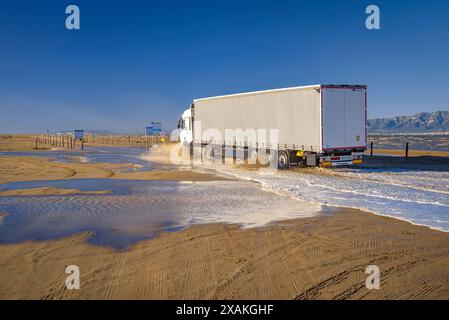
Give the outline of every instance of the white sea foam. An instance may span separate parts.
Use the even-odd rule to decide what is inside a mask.
[[[79,158],[79,162],[82,163],[89,163],[90,161],[90,159],[89,158],[84,156],[80,156]]]
[[[324,205],[355,208],[408,221],[414,223],[449,232],[449,172],[420,171],[406,170],[388,170],[348,169],[305,171],[286,172],[280,171],[271,175],[261,174],[256,171],[248,171],[240,169],[233,169],[219,165],[215,167],[218,171],[233,175],[238,178],[257,181],[261,184],[262,188],[276,193],[290,196],[299,200],[307,201]]]

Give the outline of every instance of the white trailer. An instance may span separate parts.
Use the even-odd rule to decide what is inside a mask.
[[[285,168],[291,165],[315,165],[328,166],[349,165],[362,163],[363,154],[366,148],[367,120],[367,87],[363,85],[312,85],[306,86],[278,89],[244,93],[213,97],[194,100],[190,108],[183,113],[180,124],[182,142],[202,150],[207,147],[209,157],[221,151],[224,156],[226,150],[243,150],[245,159],[261,153],[275,155],[278,167]],[[270,134],[277,137],[266,138]]]

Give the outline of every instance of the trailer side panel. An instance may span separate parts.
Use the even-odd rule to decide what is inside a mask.
[[[268,143],[270,129],[278,129],[278,143],[280,148],[293,148],[317,152],[321,151],[321,109],[320,86],[311,88],[298,88],[290,90],[276,90],[258,93],[219,97],[208,99],[201,99],[194,101],[195,122],[200,121],[202,136],[195,132],[194,143],[209,142],[214,131],[219,131],[225,140],[225,129],[248,131],[266,130]],[[248,134],[244,138],[236,136],[236,145],[245,145],[245,141],[249,146],[255,146],[257,139]],[[231,145],[232,141],[223,141]],[[216,144],[222,142],[215,139]]]

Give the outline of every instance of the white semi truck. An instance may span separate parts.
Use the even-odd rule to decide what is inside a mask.
[[[287,168],[292,165],[309,166],[334,166],[360,164],[366,149],[367,121],[367,87],[363,85],[312,85],[235,94],[193,100],[191,107],[183,113],[179,123],[181,142],[196,154],[209,159],[216,159],[218,154],[224,160],[230,153],[235,158],[238,153],[243,155],[245,161],[265,154],[282,169]]]

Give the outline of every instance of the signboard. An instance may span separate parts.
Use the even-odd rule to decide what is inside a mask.
[[[162,127],[161,122],[152,122],[151,125],[153,129],[153,135],[160,135],[160,134],[162,131]]]
[[[160,135],[162,132],[162,127],[161,122],[151,122],[151,125],[145,128],[145,131],[147,136]]]
[[[74,130],[73,135],[74,139],[77,140],[83,140],[84,136],[84,130]]]

